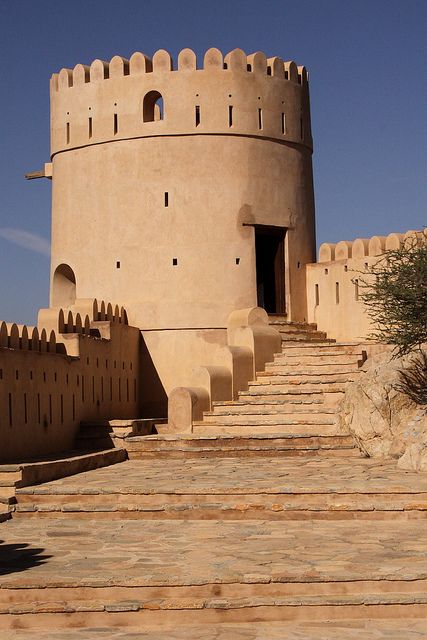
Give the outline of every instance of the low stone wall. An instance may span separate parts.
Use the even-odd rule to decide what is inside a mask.
[[[80,421],[92,421],[139,417],[140,405],[139,376],[141,332],[115,317],[99,319],[100,311],[85,317],[83,321],[70,311],[64,324],[64,314],[62,310],[55,314],[63,332],[51,330],[49,340],[45,329],[34,328],[29,336],[27,328],[2,323],[0,330],[0,462],[22,461],[36,456],[44,456],[72,449]]]
[[[319,330],[327,332],[328,336],[340,340],[360,340],[366,338],[373,328],[362,299],[362,280],[370,281],[365,272],[388,250],[398,249],[406,242],[416,239],[423,242],[426,232],[409,231],[405,234],[390,233],[387,237],[374,236],[369,239],[358,239],[352,242],[342,241],[336,244],[324,243],[319,250],[319,259],[317,263],[306,265],[307,286],[308,322],[317,324]]]

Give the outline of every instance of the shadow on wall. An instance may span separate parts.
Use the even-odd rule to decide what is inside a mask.
[[[45,563],[52,555],[43,554],[45,548],[32,547],[26,543],[5,544],[0,540],[0,575],[4,575],[24,571],[32,567],[38,566]]]
[[[140,404],[142,415],[141,417],[145,417],[166,418],[168,413],[168,397],[156,369],[141,332],[140,351],[140,372],[139,381]]]

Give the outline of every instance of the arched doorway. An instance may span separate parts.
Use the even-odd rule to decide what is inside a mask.
[[[76,299],[76,280],[74,272],[68,264],[60,264],[56,269],[53,276],[51,302],[51,306],[56,307],[68,307],[74,304]]]

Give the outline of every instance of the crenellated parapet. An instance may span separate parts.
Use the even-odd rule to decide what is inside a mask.
[[[268,58],[260,51],[247,56],[241,49],[235,49],[224,56],[218,49],[210,48],[199,62],[192,49],[183,49],[175,62],[167,51],[159,50],[151,58],[137,51],[128,59],[116,55],[108,62],[97,59],[89,65],[78,64],[72,69],[63,69],[51,77],[52,140],[52,157],[57,152],[103,142],[149,136],[210,133],[254,135],[311,146],[311,138],[307,70],[303,67],[277,57]]]
[[[320,246],[318,262],[321,263],[353,259],[362,259],[366,257],[377,257],[391,250],[397,250],[405,245],[413,243],[427,242],[427,229],[423,230],[410,230],[404,233],[391,233],[386,236],[380,236],[376,235],[366,239],[359,238],[353,241],[341,241],[337,243],[324,243]]]
[[[75,437],[81,421],[93,421],[140,417],[140,359],[141,337],[139,329],[129,326],[124,309],[101,301],[85,299],[76,301],[73,309],[51,309],[39,314],[52,328],[0,323],[0,460],[8,462],[25,457],[37,456],[73,449]]]
[[[418,246],[427,242],[427,229],[417,231],[413,229],[404,233],[391,233],[386,236],[373,236],[369,238],[359,238],[353,241],[341,241],[337,243],[324,243],[320,246],[318,262],[306,265],[306,274],[308,321],[316,323],[319,329],[327,332],[328,336],[341,340],[356,340],[365,339],[372,331],[371,319],[367,313],[363,298],[364,285],[371,280],[370,267],[387,255],[387,251],[394,251],[404,247]]]

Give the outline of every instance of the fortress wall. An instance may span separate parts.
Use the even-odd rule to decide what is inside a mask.
[[[72,449],[80,421],[93,421],[123,418],[139,417],[140,391],[139,387],[140,333],[138,329],[120,323],[90,321],[90,333],[84,331],[84,325],[89,326],[89,319],[82,323],[70,314],[63,334],[51,332],[49,341],[45,330],[34,328],[29,337],[25,326],[20,329],[14,324],[9,329],[4,322],[0,326],[0,462],[21,461],[26,458],[51,454]],[[109,337],[99,337],[101,332]]]
[[[325,243],[320,246],[318,263],[306,265],[307,281],[308,321],[316,323],[319,329],[327,332],[328,337],[340,340],[355,340],[366,339],[373,327],[362,298],[363,294],[363,281],[369,282],[371,277],[365,272],[389,250],[398,249],[406,242],[423,241],[423,232],[409,231],[404,234],[392,233],[385,237],[375,236],[368,239],[358,239],[352,242],[342,241],[336,244]]]
[[[108,64],[96,60],[91,66],[65,70],[54,76],[51,84],[53,192],[51,304],[55,304],[55,281],[58,265],[69,265],[75,276],[76,295],[80,298],[99,296],[124,301],[131,324],[143,330],[150,356],[164,389],[187,384],[191,370],[203,362],[216,361],[225,342],[226,320],[232,311],[257,305],[255,238],[255,225],[286,228],[286,306],[289,319],[303,320],[307,318],[305,264],[315,259],[314,210],[311,158],[312,151],[307,74],[303,67],[258,53],[248,56],[238,49],[225,56],[212,48],[199,63],[189,49],[180,53],[176,65],[165,51],[157,52],[151,60],[138,52],[128,61],[115,56]],[[144,105],[151,91],[163,96],[163,115],[156,106],[150,115]]]

